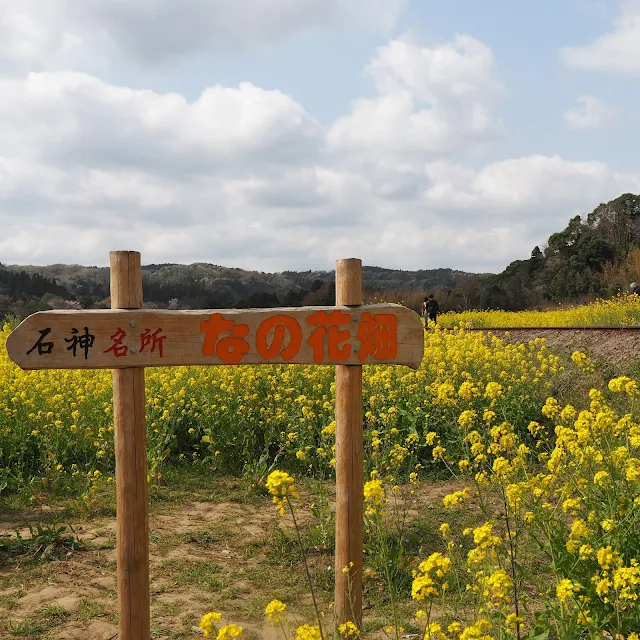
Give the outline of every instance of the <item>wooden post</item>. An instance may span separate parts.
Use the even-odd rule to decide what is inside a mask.
[[[422,360],[424,344],[422,323],[415,313],[396,304],[367,305],[366,335],[358,335],[365,311],[362,306],[362,261],[353,258],[336,262],[336,307],[250,310],[198,311],[135,311],[142,309],[142,281],[140,253],[122,251],[110,253],[112,311],[44,311],[29,316],[6,338],[7,355],[23,369],[113,369],[113,384],[117,501],[117,579],[120,631],[118,640],[150,640],[149,544],[144,367],[162,366],[296,363],[336,365],[336,567],[335,610],[340,624],[350,621],[362,627],[363,483],[362,363],[403,364],[417,369]],[[327,314],[342,313],[348,306],[350,330],[339,334],[340,350],[330,343],[326,359],[324,351],[324,327],[312,328]],[[251,336],[251,341],[239,339],[243,347],[225,345],[228,339],[218,340],[221,319],[242,329],[238,336]],[[52,349],[78,333],[77,326],[84,326],[89,341],[82,354],[75,347]],[[269,336],[274,327],[290,331],[289,345],[283,343],[284,333],[276,332],[269,343]]]
[[[147,471],[144,368],[113,369],[114,429],[116,466],[117,508],[117,584],[119,607],[119,640],[150,640],[149,541]],[[111,309],[142,309],[142,282],[140,253],[131,251],[115,251],[110,253]],[[122,330],[128,331],[130,327],[126,326]]]
[[[336,419],[336,528],[335,609],[339,625],[350,620],[360,628],[362,623],[362,573],[363,551],[363,476],[364,472],[362,408],[362,366],[338,365],[336,369],[335,409]],[[356,306],[363,304],[362,293],[362,267],[360,259],[343,259],[336,262],[336,305]],[[343,571],[344,567],[351,567],[347,575]]]

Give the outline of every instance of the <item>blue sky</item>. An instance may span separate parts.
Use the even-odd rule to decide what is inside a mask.
[[[568,219],[626,191],[640,190],[639,134],[640,8],[639,0],[541,0],[536,3],[465,0],[316,0],[221,0],[214,2],[151,0],[141,3],[51,0],[45,11],[39,0],[7,4],[8,19],[0,26],[0,120],[0,219],[7,234],[0,242],[1,262],[80,262],[104,265],[109,248],[139,248],[147,262],[208,261],[264,270],[326,268],[345,254],[361,256],[367,263],[400,268],[450,267],[473,270],[499,270],[565,225]],[[85,221],[79,243],[70,231],[80,218]],[[43,227],[50,230],[52,243],[41,243]]]
[[[636,105],[640,103],[640,83],[623,75],[567,69],[561,62],[560,49],[565,46],[578,45],[591,41],[603,33],[620,11],[616,1],[566,0],[562,2],[543,0],[533,3],[493,0],[481,3],[476,0],[412,0],[401,13],[393,35],[414,31],[425,42],[447,42],[457,33],[467,33],[486,43],[493,50],[500,74],[509,93],[501,111],[510,131],[503,147],[492,155],[537,153],[548,154],[561,153],[574,160],[597,158],[619,169],[640,171],[640,158],[629,138],[640,140],[640,119]],[[177,91],[194,100],[211,83],[232,86],[246,80],[264,88],[284,91],[305,106],[311,115],[326,126],[346,111],[352,99],[375,94],[371,81],[362,71],[377,48],[387,42],[388,36],[342,29],[335,33],[322,30],[303,32],[278,43],[244,52],[230,51],[207,52],[154,70],[114,78],[115,82],[152,78],[149,86],[158,91]],[[561,114],[582,94],[591,94],[623,111],[626,119],[603,130],[590,131],[588,135],[568,129]]]

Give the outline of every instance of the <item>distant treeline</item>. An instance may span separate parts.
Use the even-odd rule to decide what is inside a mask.
[[[640,195],[624,194],[614,200],[598,206],[589,215],[572,217],[565,229],[551,235],[543,246],[534,247],[528,259],[515,261],[499,274],[471,275],[463,276],[455,286],[437,286],[434,292],[443,310],[494,309],[512,310],[541,309],[557,303],[585,302],[600,297],[609,297],[623,290],[628,290],[631,282],[640,282]],[[378,297],[400,302],[412,308],[418,309],[423,292],[405,288],[392,293],[380,290]]]
[[[579,301],[612,295],[622,289],[627,289],[631,281],[640,281],[640,263],[638,259],[640,243],[640,195],[624,194],[616,199],[600,205],[585,217],[574,216],[565,229],[551,235],[543,247],[534,247],[528,259],[513,262],[500,274],[475,278],[471,292],[472,306],[476,308],[518,310],[543,306],[551,302]]]
[[[37,273],[28,273],[23,270],[19,271],[9,270],[0,265],[0,318],[10,314],[14,315],[23,316],[36,311],[51,308],[47,303],[47,299],[68,299],[72,297],[68,290],[53,279]]]
[[[432,269],[408,271],[369,267],[362,269],[366,301],[380,300],[400,302],[418,311],[425,294],[435,293],[442,310],[491,309],[517,310],[543,307],[551,303],[580,301],[613,294],[628,287],[630,281],[640,281],[640,195],[625,194],[608,203],[600,205],[585,217],[574,216],[563,231],[552,234],[545,245],[534,247],[529,258],[512,262],[501,274],[474,274],[448,269]],[[188,265],[170,264],[144,265],[143,272],[145,306],[160,308],[256,308],[334,304],[335,298],[334,273],[327,271],[285,272],[273,274],[235,269],[204,263]],[[107,308],[109,304],[109,272],[107,268],[60,264],[43,267],[33,266],[0,266],[0,315],[12,314],[22,317],[41,309],[60,308]]]
[[[143,283],[145,306],[151,308],[256,308],[331,305],[335,302],[335,276],[333,272],[321,271],[271,273],[253,272],[202,263],[189,265],[167,264],[143,266]],[[109,272],[107,268],[70,265],[4,267],[0,266],[0,273],[6,274],[8,280],[22,282],[21,286],[0,286],[0,313],[24,316],[38,310],[52,308],[106,308],[110,307],[109,292]],[[412,271],[391,270],[374,267],[364,267],[364,289],[370,298],[375,291],[396,292],[404,288],[417,291],[456,287],[468,274],[447,269]]]

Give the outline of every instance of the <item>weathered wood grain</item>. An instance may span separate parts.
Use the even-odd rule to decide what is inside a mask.
[[[335,409],[336,425],[336,537],[335,560],[335,612],[339,625],[352,620],[360,629],[362,625],[363,508],[363,482],[364,466],[362,396],[362,366],[338,365],[336,369]],[[336,305],[359,305],[362,301],[362,262],[356,258],[336,261]]]
[[[147,640],[150,636],[149,547],[149,535],[144,368],[130,368],[113,370],[114,431],[116,468],[117,509],[117,532],[116,545],[119,622],[119,640]],[[140,254],[136,252],[118,251],[110,253],[111,281],[111,303],[113,309],[134,309],[142,306],[142,284]]]
[[[180,311],[135,309],[123,310],[50,311],[36,313],[24,320],[8,337],[6,346],[9,357],[23,369],[87,369],[195,365],[247,364],[321,364],[325,365],[400,364],[418,368],[423,356],[423,329],[418,315],[403,306],[391,304],[377,305],[238,310],[190,310]],[[398,325],[385,337],[391,337],[398,348],[380,349],[378,337],[384,334],[378,329],[373,341],[378,347],[377,352],[368,354],[371,334],[367,327],[376,317],[383,322],[390,319]],[[331,327],[318,326],[317,322],[330,324],[329,314],[347,324]],[[138,294],[130,294],[127,304],[135,302]],[[219,336],[214,332],[226,322],[234,327],[223,326]],[[348,339],[343,341],[343,331],[348,331]]]

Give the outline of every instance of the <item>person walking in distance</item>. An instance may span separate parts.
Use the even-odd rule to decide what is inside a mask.
[[[425,327],[429,321],[437,324],[437,317],[439,310],[439,306],[433,295],[434,294],[430,294],[426,300],[424,304],[425,314]]]
[[[422,301],[421,310],[421,315],[424,321],[424,325],[426,329],[428,323],[428,319],[427,304],[429,300],[429,296],[425,296],[423,303]]]

